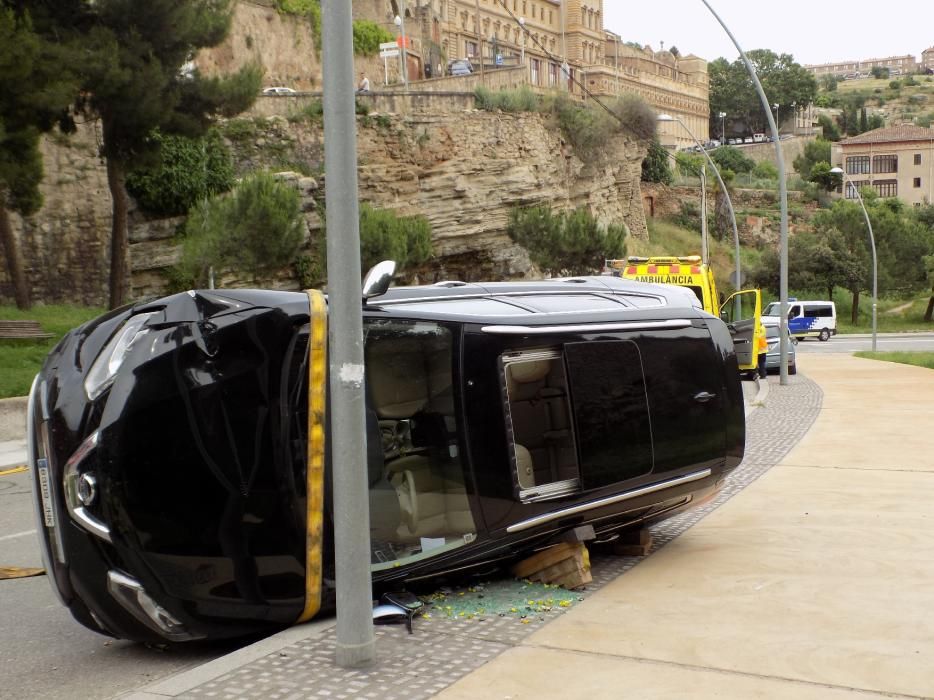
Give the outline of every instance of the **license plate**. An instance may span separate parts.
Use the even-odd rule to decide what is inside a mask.
[[[52,501],[48,465],[46,458],[39,458],[36,465],[39,481],[44,520],[45,525],[49,528],[55,528],[55,519],[54,510],[52,506]]]

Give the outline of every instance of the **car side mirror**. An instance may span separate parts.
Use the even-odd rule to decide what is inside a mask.
[[[362,290],[363,300],[365,301],[373,297],[380,296],[386,293],[392,281],[396,266],[395,261],[389,260],[378,263],[369,270],[363,281]]]

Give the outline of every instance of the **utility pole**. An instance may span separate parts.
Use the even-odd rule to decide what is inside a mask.
[[[354,79],[351,2],[322,2],[324,144],[328,222],[327,242],[329,339],[329,370],[331,443],[330,458],[333,481],[334,525],[336,575],[336,663],[345,669],[371,665],[375,660],[370,562],[368,487],[366,473],[366,458],[362,313]]]
[[[480,82],[481,86],[485,86],[483,47],[483,38],[481,24],[479,0],[475,0],[476,4],[476,21],[477,39],[479,55],[480,69]]]

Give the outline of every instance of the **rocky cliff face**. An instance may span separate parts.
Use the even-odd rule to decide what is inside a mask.
[[[646,236],[639,181],[643,148],[621,137],[607,145],[601,161],[582,163],[543,115],[470,112],[357,116],[360,199],[378,208],[390,208],[403,215],[423,214],[433,230],[434,259],[413,272],[413,278],[426,283],[442,279],[519,278],[536,274],[524,250],[513,243],[504,232],[511,207],[545,203],[555,211],[586,207],[602,222],[625,223],[633,236]],[[110,200],[93,125],[87,125],[75,137],[50,139],[43,144],[47,174],[43,186],[45,205],[39,213],[23,222],[14,216],[14,227],[22,243],[34,300],[42,302],[106,304],[110,225]],[[302,170],[311,173],[323,172],[323,133],[320,125],[273,117],[250,120],[251,128],[230,143],[241,174],[259,168]],[[179,219],[149,220],[136,210],[131,215],[132,295],[137,298],[165,292],[167,286],[166,269],[177,260]],[[294,179],[305,197],[310,238],[322,235],[315,204],[324,202],[325,177]],[[4,264],[0,266],[0,300],[8,304],[12,298]],[[287,271],[269,285],[298,288],[297,275]],[[239,282],[233,275],[224,279],[225,285]]]
[[[228,37],[217,47],[200,51],[195,59],[196,66],[206,75],[223,75],[235,72],[248,63],[255,62],[264,67],[264,86],[286,86],[303,91],[321,86],[321,68],[318,53],[309,23],[293,16],[281,14],[275,8],[273,0],[235,2],[233,19]]]

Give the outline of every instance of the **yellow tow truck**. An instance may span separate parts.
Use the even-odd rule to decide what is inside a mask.
[[[630,256],[624,259],[605,259],[604,274],[658,284],[670,284],[687,287],[695,293],[705,311],[720,318],[726,322],[733,336],[740,372],[753,372],[757,370],[757,356],[756,347],[765,347],[765,329],[761,322],[761,293],[759,289],[739,290],[723,301],[717,293],[714,274],[708,263],[703,262],[700,255],[685,256]]]

